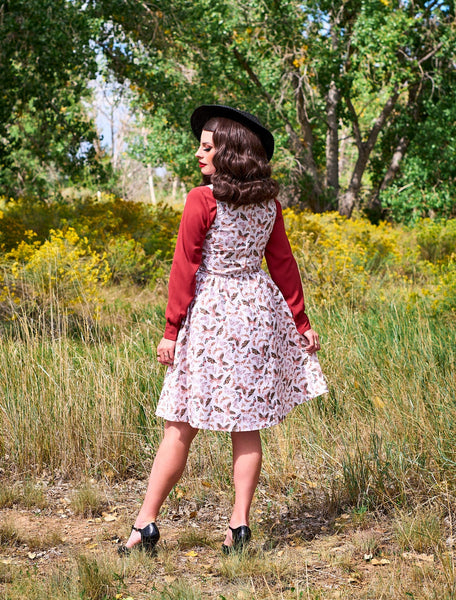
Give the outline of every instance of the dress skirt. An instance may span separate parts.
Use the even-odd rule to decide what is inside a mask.
[[[246,269],[228,273],[210,272],[201,267],[197,273],[195,295],[179,332],[176,344],[174,366],[168,367],[156,414],[166,420],[188,422],[193,428],[226,431],[250,431],[269,427],[281,422],[294,407],[326,392],[327,388],[316,353],[310,355],[305,351],[306,339],[298,332],[291,312],[279,289],[267,273],[260,268]]]

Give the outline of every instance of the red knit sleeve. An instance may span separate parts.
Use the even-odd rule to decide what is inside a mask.
[[[276,218],[272,232],[265,251],[265,256],[270,274],[273,280],[279,288],[291,311],[297,328],[301,334],[312,328],[305,312],[305,308],[302,285],[298,267],[292,252],[289,241],[286,234],[282,212],[280,203],[276,200],[277,211]]]
[[[178,332],[187,312],[188,307],[194,297],[196,278],[196,273],[200,265],[202,256],[202,249],[206,234],[216,215],[216,202],[209,187],[201,186],[193,189],[188,194],[181,220],[168,286],[168,302],[165,314],[166,322],[164,337],[170,340],[176,340]]]

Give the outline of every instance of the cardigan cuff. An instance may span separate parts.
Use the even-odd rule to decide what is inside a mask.
[[[177,339],[179,328],[167,322],[165,328],[163,336],[164,338],[172,341],[176,341]]]

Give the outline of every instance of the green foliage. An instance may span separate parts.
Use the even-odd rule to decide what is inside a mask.
[[[456,219],[441,222],[424,219],[418,223],[414,229],[418,246],[422,258],[433,263],[447,263],[456,259]]]
[[[119,236],[112,239],[108,244],[106,251],[106,257],[111,270],[113,281],[118,282],[126,280],[139,284],[143,284],[156,280],[165,274],[159,251],[151,256],[147,255],[145,249],[140,243],[133,239]]]
[[[277,149],[274,165],[279,179],[287,183],[289,201],[305,201],[314,211],[338,207],[351,215],[353,203],[378,191],[390,166],[399,141],[404,137],[411,151],[432,172],[440,150],[447,144],[449,158],[451,147],[444,130],[438,125],[446,120],[441,111],[432,107],[445,102],[452,116],[454,110],[450,90],[454,89],[454,3],[400,3],[396,1],[356,2],[297,1],[273,2],[226,0],[222,2],[173,0],[155,8],[128,1],[105,0],[94,5],[94,15],[111,23],[98,38],[111,67],[123,81],[127,77],[138,97],[151,132],[147,143],[137,139],[135,154],[155,164],[165,164],[182,178],[195,182],[190,174],[194,144],[188,125],[189,114],[198,104],[215,102],[235,105],[253,112],[269,125],[276,135]],[[418,139],[426,129],[434,134],[436,151],[419,154],[422,147]],[[329,142],[331,119],[343,144]],[[328,173],[328,159],[345,167],[341,173]],[[453,176],[442,171],[442,178],[454,190]],[[412,176],[405,171],[400,186],[410,183]],[[345,207],[343,200],[346,190],[352,193]],[[390,214],[403,219],[399,209]],[[362,194],[362,183],[369,188]],[[331,101],[330,92],[337,92]]]
[[[96,30],[95,23],[87,18],[87,14],[83,9],[83,2],[62,0],[19,0],[1,4],[0,37],[2,41],[0,52],[0,88],[8,91],[0,96],[0,184],[7,195],[27,194],[40,197],[71,181],[90,180],[101,183],[109,173],[95,149],[96,135],[94,124],[88,116],[83,102],[90,97],[88,82],[96,73],[95,51],[91,41]]]
[[[407,223],[413,223],[424,217],[452,218],[456,216],[456,164],[454,158],[456,151],[455,143],[456,135],[456,106],[455,87],[454,83],[446,86],[429,101],[423,104],[421,109],[426,118],[421,127],[412,129],[406,120],[402,119],[398,122],[394,135],[399,137],[409,130],[410,143],[398,176],[391,186],[381,193],[382,202],[389,216],[396,221]],[[374,159],[381,162],[387,158],[383,152]]]
[[[6,195],[48,198],[68,185],[83,184],[90,189],[112,189],[116,177],[97,139],[94,123],[84,106],[90,95],[88,84],[97,74],[97,52],[103,51],[108,66],[122,85],[128,83],[135,98],[133,111],[141,111],[148,134],[129,141],[129,153],[149,165],[164,166],[190,185],[198,179],[194,156],[194,141],[188,126],[188,116],[197,104],[215,102],[235,105],[254,112],[274,131],[276,142],[275,171],[284,188],[283,196],[290,204],[301,202],[315,211],[334,209],[349,216],[356,204],[373,204],[378,214],[380,202],[393,220],[410,222],[421,216],[455,216],[454,131],[455,50],[454,2],[338,1],[330,3],[324,0],[274,2],[227,0],[221,2],[170,0],[158,7],[129,0],[72,1],[68,0],[22,1],[3,4],[0,22],[0,87],[9,91],[0,98],[0,183]]]

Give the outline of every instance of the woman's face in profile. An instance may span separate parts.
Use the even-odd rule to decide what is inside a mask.
[[[203,130],[201,134],[200,145],[195,155],[198,158],[201,171],[202,174],[209,176],[215,173],[215,168],[212,161],[215,154],[215,150],[212,139],[213,139],[213,133],[209,131]]]

